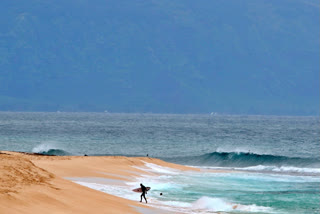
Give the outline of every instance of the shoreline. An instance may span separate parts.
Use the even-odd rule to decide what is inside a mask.
[[[145,163],[149,163],[184,171],[200,171],[199,169],[166,162],[156,158],[144,157],[106,156],[51,156],[32,153],[5,151],[0,151],[0,210],[5,213],[59,213],[146,213],[167,213],[163,210],[158,210],[155,208],[139,202],[139,195],[136,202],[85,187],[67,179],[70,178],[81,178],[90,177],[113,180],[124,181],[129,181],[138,175],[151,175],[152,173],[141,169]]]
[[[309,192],[310,183],[319,182],[318,177],[300,176],[295,176],[283,174],[270,174],[258,172],[247,172],[209,169],[180,165],[163,161],[159,159],[148,157],[104,156],[54,156],[20,152],[0,151],[0,213],[16,214],[21,213],[31,214],[54,213],[129,213],[155,214],[204,212],[213,213],[222,213],[231,211],[260,212],[265,213],[276,212],[275,208],[268,204],[283,200],[284,194],[302,191],[310,195],[312,209],[318,209],[314,196],[315,192]],[[133,193],[132,189],[139,187],[140,183],[150,186],[152,191],[147,196],[148,204],[140,203],[140,194]],[[260,203],[258,199],[261,193],[269,194],[279,194],[276,199],[266,203]],[[236,199],[230,192],[245,194],[247,200]],[[197,190],[200,183],[209,188]],[[297,203],[302,203],[298,196],[292,195]],[[285,202],[284,207],[278,206],[280,212],[289,204]],[[181,187],[186,194],[179,196]],[[270,186],[274,181],[278,185],[274,187]],[[195,198],[188,193],[197,194]],[[314,186],[316,192],[319,188]],[[162,192],[165,196],[159,196]]]

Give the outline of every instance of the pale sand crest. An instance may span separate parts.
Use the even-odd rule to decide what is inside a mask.
[[[29,214],[44,213],[88,213],[92,214],[107,213],[162,213],[160,211],[141,203],[121,198],[91,189],[80,185],[63,178],[68,177],[88,177],[105,178],[121,180],[129,180],[138,174],[148,174],[148,172],[135,168],[138,167],[143,167],[146,162],[181,170],[197,170],[197,169],[165,162],[158,159],[144,157],[94,156],[48,156],[24,153],[2,151],[0,154],[0,213],[18,214],[23,213]]]

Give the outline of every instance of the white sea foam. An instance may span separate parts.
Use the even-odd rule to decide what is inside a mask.
[[[172,180],[172,176],[170,176],[164,175],[166,176],[159,175],[161,176],[149,176],[137,177],[135,181],[126,182],[126,185],[132,188],[132,189],[135,188],[139,187],[140,183],[146,184],[151,187],[152,187],[152,192],[155,192],[160,193],[160,192],[169,190],[173,191],[173,190],[177,191],[181,191],[184,186],[182,184],[174,183]]]
[[[138,194],[131,191],[132,187],[131,187],[120,185],[102,184],[98,183],[86,182],[74,181],[74,182],[87,187],[103,192],[113,195],[131,200],[136,201],[140,200],[140,194]],[[173,211],[179,211],[179,209],[184,208],[190,208],[192,204],[176,201],[160,201],[153,197],[148,194],[146,196],[148,201],[148,205],[166,210]],[[188,213],[187,211],[183,211],[184,213]],[[138,184],[133,187],[138,187]]]
[[[192,204],[192,208],[194,209],[198,209],[203,210],[203,209],[207,210],[216,211],[231,211],[232,209],[232,204],[230,203],[228,203],[221,199],[217,198],[212,198],[204,196],[205,197],[202,197]]]
[[[320,173],[320,169],[318,168],[302,168],[290,166],[280,166],[282,167],[275,166],[271,166],[257,165],[259,166],[254,166],[243,168],[235,168],[238,169],[253,171],[266,171],[281,172],[298,173],[313,173],[318,174]]]
[[[145,167],[134,167],[145,171],[161,174],[167,174],[171,175],[178,174],[182,171],[174,169],[168,167],[164,167],[156,164],[144,162],[145,163]]]
[[[218,147],[216,150],[216,152],[223,153],[223,152],[230,153],[239,153],[237,154],[244,153],[252,153],[260,155],[268,155],[268,153],[263,152],[247,147],[249,148],[235,148],[231,147],[231,148]]]
[[[270,207],[258,206],[254,204],[252,205],[244,205],[240,204],[232,203],[220,198],[214,198],[203,196],[205,197],[202,197],[192,204],[192,208],[195,209],[213,211],[217,212],[218,211],[222,211],[226,212],[233,211],[262,212],[269,212],[273,210]]]
[[[257,169],[252,168],[254,169],[249,170],[249,169],[244,170],[244,168],[235,168],[213,167],[204,167],[200,169],[215,169],[222,170],[222,172],[220,173],[216,173],[210,174],[210,177],[231,177],[239,179],[260,181],[261,182],[270,182],[270,181],[290,183],[293,182],[299,183],[312,182],[318,182],[320,181],[319,174],[317,174],[313,173],[307,174],[311,176],[307,176],[306,177],[307,173],[302,173],[304,174],[299,173],[295,174],[289,173],[287,171],[287,174],[274,172],[272,173],[268,173],[271,171],[266,171],[262,170],[257,167]],[[223,170],[235,170],[239,172],[240,173],[224,173]],[[251,172],[249,173],[241,173],[247,171]],[[263,170],[264,166],[262,166]]]
[[[160,204],[168,206],[172,208],[191,208],[192,206],[192,204],[190,203],[178,201],[158,201],[159,204],[160,202]]]
[[[74,181],[74,182],[87,187],[103,192],[113,195],[131,200],[135,200],[137,199],[137,195],[132,193],[131,189],[125,186],[119,185],[105,184],[96,183],[90,182]]]
[[[152,206],[174,212],[188,213],[192,213],[196,212],[198,213],[215,212],[222,211],[226,212],[231,211],[261,212],[269,212],[273,210],[268,207],[259,206],[255,205],[245,205],[228,202],[228,201],[220,198],[202,197],[193,203],[184,202],[178,201],[160,201],[153,197],[148,195],[147,194],[149,205]],[[131,189],[128,186],[118,185],[102,184],[96,183],[75,181],[75,183],[100,191],[113,195],[132,200],[136,201],[140,199],[140,195],[138,194],[132,193]]]
[[[190,166],[202,169],[211,169],[224,171],[225,170],[232,170],[247,171],[266,172],[286,173],[295,173],[303,175],[319,175],[320,173],[320,168],[304,168],[289,166],[274,166],[256,165],[258,166],[253,166],[241,168],[237,167],[220,167],[202,166],[204,167],[196,166]]]

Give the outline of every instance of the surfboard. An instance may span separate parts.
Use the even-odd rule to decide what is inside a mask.
[[[132,191],[137,192],[142,192],[142,189],[140,188],[135,188],[137,189],[133,189]],[[148,192],[151,188],[152,187],[146,187],[146,189]]]

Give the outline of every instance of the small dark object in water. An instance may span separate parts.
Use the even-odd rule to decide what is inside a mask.
[[[84,154],[84,156],[89,156],[86,154]]]
[[[162,193],[160,193],[160,196],[162,196]]]

